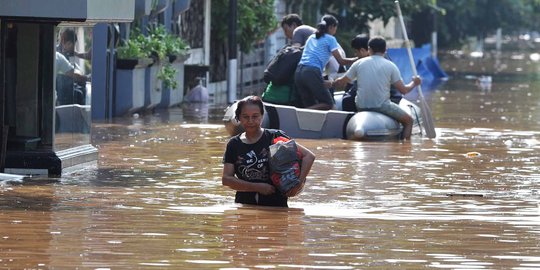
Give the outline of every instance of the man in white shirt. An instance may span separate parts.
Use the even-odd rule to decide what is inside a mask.
[[[86,104],[86,82],[90,80],[89,76],[83,74],[71,63],[67,59],[64,55],[59,52],[56,52],[55,57],[55,76],[57,97],[56,101],[57,105],[74,104]]]
[[[72,78],[74,81],[79,82],[84,82],[89,81],[89,77],[85,75],[81,74],[79,70],[77,70],[73,64],[69,62],[65,56],[58,52],[56,52],[55,57],[56,57],[55,61],[56,65],[56,74],[61,74]]]
[[[411,82],[405,85],[402,80],[400,72],[396,65],[389,60],[384,58],[386,51],[386,41],[381,37],[374,37],[369,40],[368,45],[370,56],[360,59],[353,64],[344,76],[338,79],[334,83],[336,86],[341,87],[357,79],[357,89],[356,104],[358,111],[374,111],[382,113],[394,119],[403,125],[403,139],[409,140],[411,136],[413,123],[413,118],[396,104],[390,101],[390,88],[392,84],[397,90],[403,94],[407,94],[416,86],[421,84],[421,79],[417,76],[412,78]]]

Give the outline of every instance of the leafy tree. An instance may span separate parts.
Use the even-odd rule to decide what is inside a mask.
[[[240,51],[247,53],[251,51],[255,42],[262,40],[273,30],[277,27],[277,21],[275,17],[273,0],[238,0],[237,21],[237,39]],[[229,0],[214,0],[212,3],[212,37],[223,43],[227,43],[228,31],[229,9]]]
[[[397,14],[394,1],[390,0],[386,1],[374,0],[365,0],[361,1],[349,0],[323,0],[321,12],[330,13],[338,17],[339,21],[346,27],[359,32],[365,32],[369,30],[368,22],[377,19],[382,19],[386,25],[390,18],[395,17]],[[409,0],[400,0],[400,6],[403,13],[406,14],[417,12],[427,5],[428,0],[417,1]]]
[[[255,43],[264,39],[271,31],[275,30],[277,26],[277,22],[274,11],[274,0],[239,0],[237,3],[237,40],[239,48],[241,52],[248,53],[252,50]],[[212,0],[211,36],[212,59],[212,70],[213,76],[212,80],[225,80],[228,46],[229,0]]]
[[[499,26],[506,33],[513,33],[525,29],[538,29],[540,25],[540,0],[400,0],[401,8],[409,27],[409,34],[416,44],[422,44],[431,41],[431,34],[435,26],[434,18],[439,36],[439,47],[463,44],[468,36],[483,38],[487,35],[493,33]],[[340,24],[337,34],[337,38],[342,46],[347,47],[351,37],[359,33],[365,33],[369,31],[368,22],[375,19],[380,19],[387,23],[390,18],[396,16],[394,1],[390,0],[287,0],[287,11],[298,13],[302,16],[305,23],[315,26],[323,14],[332,14],[339,20]]]
[[[349,55],[350,51],[349,44],[351,39],[358,34],[363,33],[368,33],[370,29],[368,23],[373,20],[380,19],[386,24],[390,18],[397,16],[394,0],[363,0],[361,1],[355,0],[286,0],[287,12],[292,13],[297,13],[301,15],[304,23],[315,26],[324,14],[330,14],[336,17],[339,22],[339,28],[336,37]],[[419,12],[428,6],[431,0],[400,0],[400,6],[404,15],[413,14]]]
[[[440,0],[436,2],[437,6],[444,10],[445,15],[437,13],[437,28],[440,46],[454,46],[462,44],[468,37],[476,37],[481,39],[494,32],[497,28],[502,28],[503,32],[510,33],[514,33],[523,29],[533,29],[539,26],[538,13],[540,10],[540,0],[534,0]],[[416,30],[427,25],[424,29],[429,28],[430,33],[433,29],[433,11],[426,9],[414,16],[414,23]],[[416,38],[425,39],[428,31],[417,35]]]
[[[526,26],[530,29],[539,29],[540,27],[540,0],[528,0],[530,6],[532,7],[529,13],[529,18],[524,19],[530,23]]]

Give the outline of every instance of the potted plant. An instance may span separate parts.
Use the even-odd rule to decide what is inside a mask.
[[[165,64],[168,64],[167,51],[164,41],[168,33],[163,25],[151,25],[148,29],[148,35],[144,44],[143,51],[149,52],[154,59],[154,64],[147,70],[145,75],[146,79],[145,92],[145,109],[152,109],[161,103],[162,97],[163,84],[168,85],[173,85],[174,77],[171,75],[172,71],[170,67]]]
[[[147,41],[143,50],[150,52],[155,59],[154,65],[152,65],[147,73],[146,108],[150,109],[159,105],[161,107],[169,107],[181,103],[183,98],[183,84],[184,68],[183,63],[189,56],[190,48],[182,39],[167,32],[163,25],[156,25],[149,27]]]
[[[145,67],[151,65],[154,61],[147,53],[143,51],[140,42],[136,40],[126,40],[122,46],[118,47],[116,53],[117,59],[116,63],[118,69],[131,69],[139,67]]]
[[[165,51],[171,63],[176,62],[185,62],[189,58],[190,54],[190,47],[183,39],[179,37],[174,35],[169,34],[164,37]]]
[[[129,40],[123,41],[123,44],[116,49],[116,68],[115,72],[116,80],[114,94],[115,105],[114,106],[114,115],[119,116],[130,113],[134,113],[144,107],[145,97],[145,78],[146,70],[153,64],[154,60],[149,56],[147,52],[143,50],[145,39],[141,34],[134,34]]]
[[[171,76],[172,83],[168,83],[164,80],[162,100],[160,105],[163,107],[169,107],[177,105],[183,101],[184,91],[184,62],[190,57],[190,48],[184,40],[177,36],[167,34],[164,38],[164,43],[166,50],[166,54],[168,58],[170,67],[174,72],[170,70],[168,74]]]

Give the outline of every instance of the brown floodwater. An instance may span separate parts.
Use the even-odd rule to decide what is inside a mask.
[[[538,78],[540,63],[530,60],[529,53],[505,54],[498,60],[492,54],[477,60],[457,53],[441,55],[441,64],[452,78],[435,89],[425,89],[425,97],[431,105],[438,136],[432,140],[416,136],[410,143],[297,139],[300,143],[313,150],[317,158],[303,193],[289,201],[289,209],[240,206],[233,203],[234,192],[221,185],[222,156],[228,136],[221,122],[223,107],[213,105],[209,108],[178,108],[140,117],[116,119],[111,123],[96,123],[93,129],[93,143],[99,150],[99,161],[95,165],[65,176],[57,181],[38,179],[22,183],[0,183],[0,269],[281,269],[403,269],[439,268],[446,269],[540,269],[540,84]],[[475,77],[490,74],[493,79],[490,90],[476,86]]]

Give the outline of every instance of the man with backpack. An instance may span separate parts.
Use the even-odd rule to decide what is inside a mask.
[[[282,18],[281,22],[281,26],[283,30],[286,37],[292,42],[289,43],[293,46],[304,46],[309,36],[315,33],[317,29],[308,25],[304,25],[301,18],[298,14],[288,14]]]
[[[302,55],[305,43],[309,37],[317,31],[317,29],[308,25],[305,25],[299,15],[293,13],[284,16],[281,21],[280,25],[285,35],[290,42],[285,47],[281,49],[268,65],[264,73],[264,81],[268,84],[266,89],[262,96],[263,101],[283,105],[291,105],[297,107],[304,107],[295,89],[294,77],[294,73]],[[335,58],[331,57],[325,68],[326,74],[325,79],[335,79],[340,69],[339,65]],[[341,54],[344,56],[344,52],[340,45]]]
[[[280,50],[274,58],[270,62],[265,70],[263,79],[268,84],[266,89],[262,96],[262,101],[283,105],[291,105],[297,107],[303,107],[294,88],[294,73],[302,55],[304,45],[309,36],[316,32],[316,29],[308,25],[304,25],[301,18],[298,14],[287,14],[281,21],[281,26],[284,32],[285,36],[289,39],[290,43]]]

